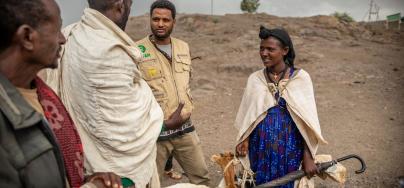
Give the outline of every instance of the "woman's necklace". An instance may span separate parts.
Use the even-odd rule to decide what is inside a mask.
[[[285,67],[282,71],[278,73],[274,73],[269,70],[269,68],[267,68],[267,71],[268,77],[272,83],[274,83],[276,87],[278,86],[279,82],[279,81],[283,79],[286,73],[286,71],[288,67],[286,64]],[[275,80],[272,80],[271,76],[269,75],[272,74]],[[278,80],[279,75],[280,77]]]
[[[279,101],[279,94],[278,85],[281,80],[282,80],[285,75],[286,71],[287,72],[288,67],[286,64],[285,67],[281,72],[277,73],[271,73],[268,67],[266,70],[266,73],[269,80],[269,81],[273,83],[274,85],[268,87],[274,96],[277,104]],[[272,79],[270,75],[271,74],[273,74],[275,80]],[[280,77],[277,81],[277,79],[280,74]]]
[[[272,73],[274,77],[275,80],[277,80],[277,76],[278,77],[280,73]],[[283,72],[284,71],[280,72],[283,73]]]

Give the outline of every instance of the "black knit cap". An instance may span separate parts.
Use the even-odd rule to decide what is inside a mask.
[[[281,28],[268,29],[263,26],[260,26],[259,38],[263,40],[268,38],[271,37],[277,38],[284,46],[289,48],[289,50],[285,57],[284,58],[285,63],[292,67],[294,67],[294,66],[295,53],[292,41],[287,31]]]

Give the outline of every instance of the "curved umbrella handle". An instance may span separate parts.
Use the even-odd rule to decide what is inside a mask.
[[[355,171],[356,174],[363,173],[366,169],[366,167],[367,169],[366,164],[362,158],[357,155],[354,154],[348,155],[344,157],[342,157],[338,159],[335,160],[338,162],[344,161],[349,159],[354,158],[360,161],[361,165],[361,169]]]

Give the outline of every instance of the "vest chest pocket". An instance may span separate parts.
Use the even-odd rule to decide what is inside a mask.
[[[175,67],[176,72],[190,72],[191,68],[191,60],[189,55],[180,55],[180,54],[176,56],[175,59],[176,62]]]
[[[162,76],[161,69],[160,65],[156,62],[156,59],[152,59],[150,60],[144,61],[139,64],[139,67],[142,73],[143,78],[147,81],[149,81],[161,78]]]

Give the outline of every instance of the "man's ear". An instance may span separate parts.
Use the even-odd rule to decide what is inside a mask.
[[[123,0],[119,0],[114,3],[115,10],[119,12],[120,14],[124,14],[125,10],[125,1]]]
[[[13,38],[13,41],[18,44],[24,49],[28,51],[33,51],[35,46],[35,41],[38,37],[39,34],[35,29],[28,25],[24,24],[25,25],[21,25],[17,30],[16,33]]]

